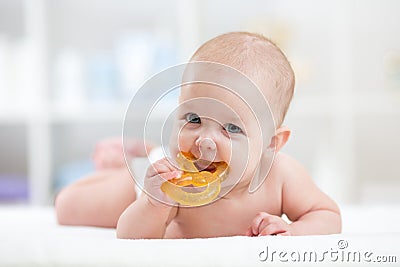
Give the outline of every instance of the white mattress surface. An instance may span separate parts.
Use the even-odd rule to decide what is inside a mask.
[[[49,207],[0,206],[0,266],[175,266],[308,266],[316,259],[324,266],[363,266],[366,262],[370,266],[400,266],[400,209],[396,207],[350,207],[342,208],[344,224],[342,235],[288,237],[269,236],[265,237],[232,237],[201,239],[159,240],[116,240],[115,229],[61,226],[56,223],[54,209]],[[385,264],[377,261],[397,261]],[[300,262],[294,261],[301,257]]]

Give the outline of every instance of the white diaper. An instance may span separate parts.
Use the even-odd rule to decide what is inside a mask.
[[[165,156],[164,155],[162,147],[157,147],[153,149],[152,149],[148,157],[137,157],[131,160],[130,165],[130,170],[132,171],[135,178],[136,186],[136,191],[138,197],[141,194],[144,183],[144,178],[147,170],[150,164],[155,162],[160,159],[161,159]]]

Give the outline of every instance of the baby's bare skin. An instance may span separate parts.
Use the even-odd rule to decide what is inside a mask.
[[[175,207],[170,209],[168,214],[164,215],[166,223],[157,224],[162,228],[160,238],[190,238],[244,235],[253,236],[280,233],[284,235],[328,234],[341,232],[341,221],[339,209],[333,201],[316,187],[304,169],[294,159],[283,153],[279,153],[267,178],[259,190],[252,194],[248,193],[247,186],[237,187],[224,197],[211,204],[200,207],[190,208]],[[143,232],[139,231],[129,236],[124,236],[122,224],[120,227],[119,237],[144,238]],[[294,222],[289,225],[285,225],[280,217],[284,213]],[[258,231],[259,224],[253,222],[261,218],[268,222]],[[263,231],[269,224],[272,232]],[[249,232],[249,228],[258,228],[254,230]],[[142,226],[148,226],[143,220]],[[148,198],[145,194],[140,198]],[[135,223],[139,221],[134,219]]]

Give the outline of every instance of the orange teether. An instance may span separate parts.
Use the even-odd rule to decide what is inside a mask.
[[[180,178],[175,178],[163,183],[161,187],[162,191],[164,192],[172,199],[183,205],[192,206],[198,206],[206,204],[214,200],[218,195],[221,188],[220,184],[226,177],[228,173],[228,165],[224,162],[215,162],[211,163],[207,170],[203,170],[199,171],[195,164],[196,158],[191,153],[181,152],[177,156],[177,162],[179,166],[184,172]]]

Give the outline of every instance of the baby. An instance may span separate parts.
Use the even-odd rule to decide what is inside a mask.
[[[225,162],[229,164],[229,175],[221,184],[221,192],[216,200],[209,204],[195,207],[183,207],[167,196],[161,188],[165,181],[179,177],[183,173],[165,157],[148,168],[144,183],[144,193],[136,198],[133,182],[126,169],[108,169],[81,180],[65,189],[56,198],[56,209],[60,224],[73,224],[117,227],[117,237],[122,238],[190,238],[247,235],[247,236],[332,234],[341,232],[341,219],[340,212],[335,202],[317,188],[304,168],[294,158],[279,152],[290,136],[290,129],[282,124],[293,94],[294,86],[294,74],[287,59],[277,46],[261,35],[242,32],[234,32],[221,35],[205,43],[193,55],[190,62],[211,62],[238,70],[256,84],[262,94],[269,102],[262,108],[247,105],[253,100],[251,95],[243,99],[240,92],[223,88],[212,84],[194,83],[182,86],[175,126],[176,138],[172,139],[170,150],[173,156],[180,151],[189,153],[200,162]],[[136,150],[130,156],[143,156],[145,149],[135,144]],[[270,136],[266,125],[261,125],[266,119],[274,126]],[[263,109],[272,111],[273,120],[263,113]],[[289,218],[290,223],[281,218],[284,213]],[[209,104],[194,101],[199,100],[209,101]],[[225,72],[214,72],[221,76]],[[229,108],[224,110],[224,104]]]

